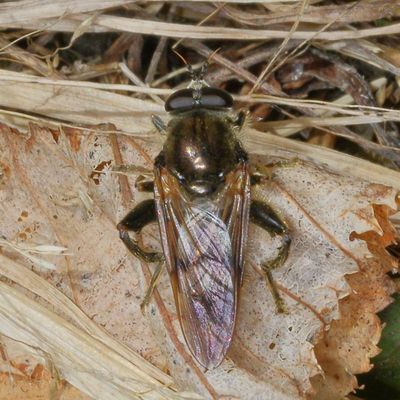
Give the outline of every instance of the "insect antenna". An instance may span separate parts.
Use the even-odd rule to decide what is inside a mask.
[[[213,59],[213,58],[221,49],[221,47],[219,47],[210,54],[207,59],[207,63],[210,64],[212,59]]]
[[[194,76],[192,76],[193,81],[194,80],[203,81],[207,73],[209,65],[211,64],[211,61],[215,55],[219,52],[221,48],[216,48],[218,49],[214,50],[202,64],[200,68],[195,72],[194,70],[193,72]]]
[[[171,49],[175,54],[185,65],[189,73],[192,80],[194,80],[194,78],[195,72],[193,68],[180,53],[173,47],[171,47]]]
[[[180,60],[184,63],[187,68],[191,67],[190,65],[182,55],[173,47],[171,47],[171,49]]]
[[[172,50],[185,65],[189,73],[191,80],[191,82],[188,87],[193,89],[193,93],[192,93],[194,101],[198,104],[201,100],[201,95],[202,97],[201,91],[202,87],[207,86],[202,78],[206,75],[208,65],[208,61],[204,62],[199,69],[194,69],[178,51],[172,46]]]
[[[205,61],[201,64],[199,68],[193,68],[180,53],[176,50],[176,46],[172,46],[171,49],[175,54],[185,65],[190,75],[191,81],[187,88],[192,89],[192,95],[194,104],[201,104],[202,100],[202,94],[203,88],[209,86],[205,80],[205,77],[212,59],[215,55],[220,49],[219,48],[212,52]]]
[[[222,49],[218,48],[211,53],[206,60],[202,63],[200,67],[196,69],[193,68],[191,64],[189,64],[183,56],[183,55],[178,52],[175,47],[177,46],[172,46],[171,49],[175,54],[185,65],[190,75],[192,81],[203,81],[207,73],[209,65],[211,64],[211,61],[216,54]]]

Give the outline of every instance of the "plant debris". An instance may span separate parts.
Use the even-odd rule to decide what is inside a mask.
[[[370,359],[377,355],[382,326],[377,314],[388,305],[398,286],[388,275],[397,269],[398,213],[400,181],[400,7],[397,0],[320,1],[268,0],[250,2],[230,1],[143,2],[93,0],[89,1],[63,0],[55,2],[22,0],[0,3],[0,188],[2,223],[0,243],[1,302],[0,323],[2,359],[0,393],[18,399],[27,382],[41,380],[46,393],[98,398],[262,398],[267,391],[273,399],[333,399],[346,396],[360,386],[356,376],[373,368]],[[152,114],[167,118],[162,104],[170,93],[189,84],[187,70],[172,48],[194,67],[211,57],[206,82],[231,92],[235,100],[235,109],[249,109],[249,119],[241,137],[254,162],[265,167],[283,159],[289,166],[275,169],[270,180],[255,193],[280,209],[294,233],[294,247],[286,264],[274,274],[289,311],[284,315],[276,314],[271,295],[259,274],[260,260],[272,256],[280,241],[252,228],[237,330],[228,359],[215,371],[204,371],[193,361],[184,344],[176,318],[168,278],[164,276],[144,317],[139,307],[153,269],[130,256],[118,239],[115,224],[140,197],[134,188],[138,175],[151,175],[152,161],[164,141],[151,125]],[[159,246],[157,229],[146,231],[142,238],[150,245]],[[35,385],[27,395],[41,396]],[[26,344],[22,349],[13,339]],[[20,362],[24,353],[28,363]]]

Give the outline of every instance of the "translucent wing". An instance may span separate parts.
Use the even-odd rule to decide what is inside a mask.
[[[228,175],[223,188],[211,198],[199,197],[191,200],[174,176],[163,167],[156,168],[155,176],[155,195],[163,248],[173,288],[178,314],[186,341],[190,350],[200,364],[207,368],[213,368],[219,365],[225,356],[231,341],[234,328],[237,304],[237,294],[242,275],[244,246],[247,234],[250,190],[247,165],[243,163]]]

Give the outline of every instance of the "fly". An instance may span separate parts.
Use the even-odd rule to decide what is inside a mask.
[[[206,62],[199,70],[194,71],[188,66],[192,81],[188,88],[176,91],[166,101],[165,108],[172,118],[166,126],[158,117],[152,118],[156,128],[167,135],[162,150],[154,161],[154,181],[139,185],[142,190],[153,191],[154,198],[140,203],[117,225],[121,239],[134,255],[145,262],[165,262],[169,273],[180,323],[188,348],[196,360],[207,369],[215,368],[223,361],[232,341],[243,274],[245,251],[249,221],[274,234],[282,235],[283,243],[276,258],[262,265],[265,276],[270,285],[279,310],[282,311],[283,304],[272,278],[271,271],[283,264],[288,255],[290,240],[287,226],[267,203],[251,199],[251,186],[259,181],[259,176],[251,176],[247,154],[236,136],[243,126],[245,114],[240,111],[237,115],[232,111],[233,99],[226,91],[208,86],[204,81],[207,66]],[[138,234],[148,224],[157,221],[159,225],[163,254],[147,251],[128,235],[128,230]]]

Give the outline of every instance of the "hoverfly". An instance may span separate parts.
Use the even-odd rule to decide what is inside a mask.
[[[169,273],[177,311],[184,336],[191,353],[200,364],[209,370],[220,365],[226,354],[232,340],[237,312],[239,291],[242,282],[246,242],[249,222],[253,222],[270,233],[282,235],[284,241],[276,259],[263,265],[263,271],[272,288],[275,299],[279,302],[279,296],[271,278],[271,270],[284,262],[288,254],[290,239],[286,225],[266,203],[251,199],[251,185],[260,181],[259,177],[251,175],[247,153],[236,136],[243,126],[245,113],[232,113],[233,99],[226,91],[208,86],[204,80],[207,62],[196,72],[188,65],[192,80],[188,88],[176,91],[166,101],[165,108],[172,118],[166,126],[159,118],[152,118],[156,128],[167,135],[162,150],[154,162],[154,181],[142,186],[142,190],[153,191],[154,199],[142,201],[118,224],[120,238],[134,255],[146,262],[165,261]],[[158,220],[163,254],[147,251],[128,235],[128,231],[133,231],[137,234],[148,224]]]

